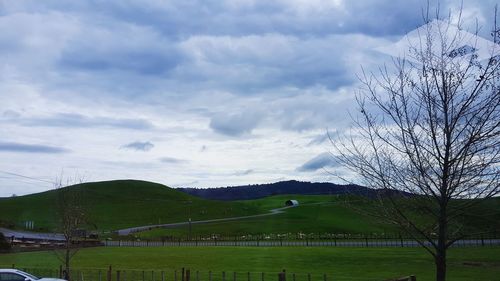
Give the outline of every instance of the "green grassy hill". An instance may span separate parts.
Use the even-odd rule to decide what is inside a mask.
[[[216,201],[203,199],[189,195],[159,184],[149,182],[130,180],[121,180],[81,184],[69,187],[70,191],[81,194],[85,205],[90,214],[89,220],[102,232],[130,227],[166,223],[186,222],[190,216],[193,221],[267,213],[272,209],[283,207],[285,200],[294,199],[300,201],[300,206],[285,210],[285,212],[277,215],[222,222],[215,222],[201,225],[192,224],[192,236],[208,236],[214,234],[228,235],[302,233],[359,233],[363,234],[398,233],[398,228],[363,214],[371,210],[370,205],[373,201],[354,196],[342,195],[279,195],[255,200],[235,201]],[[13,225],[22,230],[22,221],[33,220],[38,231],[57,231],[56,191],[52,190],[46,192],[12,198],[0,198],[0,221],[4,225]],[[500,230],[500,198],[494,198],[476,206],[462,222],[469,233]],[[159,238],[165,236],[186,237],[189,231],[187,225],[172,229],[156,229],[133,235],[145,238]]]
[[[249,215],[259,213],[259,208],[237,202],[224,202],[201,199],[175,190],[160,184],[142,181],[130,180],[110,181],[81,184],[69,187],[72,192],[77,192],[82,195],[83,201],[90,214],[90,220],[100,231],[112,230],[135,226],[163,223],[185,222],[190,217],[195,220]],[[36,230],[49,231],[56,230],[58,221],[56,211],[57,194],[55,190],[12,198],[0,198],[0,220],[5,224],[13,224],[19,228],[23,221],[30,220],[35,221]]]

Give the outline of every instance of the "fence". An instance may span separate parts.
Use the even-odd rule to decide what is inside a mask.
[[[120,240],[116,241],[108,240],[102,242],[104,246],[113,247],[156,247],[179,246],[234,246],[241,247],[245,246],[250,247],[420,247],[421,245],[415,240],[400,238],[381,238],[365,237],[364,238],[340,239],[334,238],[327,240],[257,240],[220,240],[216,239],[212,240],[183,240],[179,239],[176,241],[132,241]],[[451,247],[475,247],[500,246],[500,239],[490,239],[480,238],[478,239],[464,239],[456,241]],[[430,247],[430,242],[426,241],[425,244]]]
[[[198,271],[186,269],[170,270],[135,270],[115,269],[111,266],[106,269],[75,269],[70,272],[71,281],[287,281],[323,281],[352,280],[381,281],[378,279],[367,279],[337,276],[333,274],[319,273],[300,273],[281,271],[283,272],[243,272],[221,271]],[[65,278],[62,267],[53,269],[39,268],[25,268],[21,267],[16,269],[18,269],[40,277]]]

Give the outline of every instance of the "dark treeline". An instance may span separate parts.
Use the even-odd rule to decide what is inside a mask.
[[[243,200],[263,198],[268,196],[286,194],[319,195],[328,195],[347,194],[360,195],[370,197],[374,197],[379,192],[376,190],[356,185],[341,185],[330,183],[316,183],[291,180],[292,181],[283,181],[274,183],[226,187],[202,189],[200,188],[177,188],[181,191],[196,196],[207,199],[218,200],[224,200],[228,201],[233,200]]]

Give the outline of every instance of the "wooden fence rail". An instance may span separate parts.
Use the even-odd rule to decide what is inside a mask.
[[[343,280],[342,276],[337,276],[333,274],[319,273],[306,273],[288,272],[284,270],[280,272],[229,272],[223,271],[219,272],[207,271],[194,271],[188,268],[182,268],[178,270],[139,270],[117,269],[110,265],[107,269],[72,269],[68,276],[61,266],[58,268],[31,268],[17,267],[13,263],[12,267],[32,274],[36,276],[58,278],[67,278],[71,281],[288,281],[330,281]],[[416,281],[415,276],[403,277],[405,278],[388,279],[392,281]],[[345,276],[345,279],[352,280],[352,276]],[[360,279],[363,280],[374,280],[372,279]]]

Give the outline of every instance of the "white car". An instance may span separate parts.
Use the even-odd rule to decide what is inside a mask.
[[[19,270],[13,269],[0,269],[0,281],[67,281],[63,279],[51,278],[40,278],[25,272]]]

